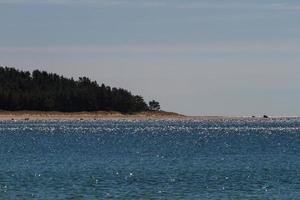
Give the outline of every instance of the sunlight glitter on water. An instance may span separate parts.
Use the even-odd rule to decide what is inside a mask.
[[[299,159],[300,151],[300,120],[295,120],[192,120],[188,121],[82,121],[22,122],[18,121],[6,122],[0,122],[0,154],[2,162],[0,164],[0,199],[66,199],[70,198],[97,199],[101,198],[126,199],[229,199],[237,198],[248,199],[295,199],[299,198],[300,163]]]

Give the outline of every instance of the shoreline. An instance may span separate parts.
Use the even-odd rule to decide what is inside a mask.
[[[124,114],[119,112],[111,111],[107,111],[85,112],[69,112],[47,111],[0,111],[0,121],[18,120],[22,120],[29,121],[27,120],[35,121],[58,120],[162,120],[181,119],[185,119],[188,117],[183,115],[175,113],[169,112],[160,111],[154,112],[148,111],[150,112],[144,112],[129,114]]]
[[[153,120],[252,120],[263,119],[267,120],[272,119],[283,119],[287,120],[292,119],[300,119],[300,117],[296,116],[281,116],[265,118],[262,116],[208,116],[187,116],[176,113],[170,112],[161,111],[151,112],[143,112],[131,114],[124,114],[119,112],[109,111],[85,112],[67,112],[45,111],[0,111],[0,121],[9,121],[16,120],[35,121],[60,120],[64,121],[69,120],[127,120],[138,120],[142,121]]]

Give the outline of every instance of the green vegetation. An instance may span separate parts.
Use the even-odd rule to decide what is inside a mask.
[[[149,110],[154,111],[159,111],[160,110],[160,106],[159,102],[158,102],[154,100],[153,100],[149,102]]]
[[[112,88],[103,84],[100,86],[95,82],[86,77],[79,78],[79,80],[69,79],[59,75],[42,71],[36,70],[31,73],[27,71],[20,71],[13,68],[4,67],[0,67],[0,110],[7,110],[11,111],[22,110],[53,111],[71,112],[88,111],[117,111],[127,113],[146,111],[152,107],[147,105],[142,97],[137,95],[133,95],[127,90],[119,88]]]

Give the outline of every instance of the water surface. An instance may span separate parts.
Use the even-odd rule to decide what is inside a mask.
[[[7,122],[0,122],[0,199],[300,199],[300,120],[267,120],[225,120],[203,121],[71,121],[33,122],[29,121]]]

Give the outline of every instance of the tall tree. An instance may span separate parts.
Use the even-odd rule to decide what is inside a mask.
[[[149,102],[149,110],[154,111],[159,111],[160,110],[160,106],[159,102],[158,102],[154,100],[153,100]]]

